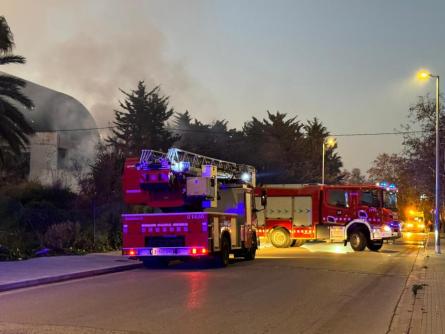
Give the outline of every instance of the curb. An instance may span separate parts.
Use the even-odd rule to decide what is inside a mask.
[[[136,263],[134,264],[130,264],[106,268],[89,270],[80,272],[73,272],[75,273],[56,275],[58,276],[45,277],[10,283],[0,284],[0,292],[3,292],[18,289],[31,287],[53,283],[95,276],[135,269],[142,267],[142,263]]]

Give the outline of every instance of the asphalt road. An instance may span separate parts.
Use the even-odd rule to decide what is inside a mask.
[[[281,249],[265,248],[259,250],[257,260],[248,262],[235,261],[226,269],[207,269],[188,264],[173,265],[167,269],[151,270],[141,269],[26,289],[0,293],[0,333],[64,333],[287,333],[387,333],[397,303],[416,256],[423,249],[414,241],[412,244],[385,244],[379,253],[367,251],[357,253],[339,244],[310,243],[300,248]]]

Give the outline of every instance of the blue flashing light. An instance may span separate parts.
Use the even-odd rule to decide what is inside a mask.
[[[151,170],[168,169],[170,168],[170,164],[169,164],[168,160],[164,159],[159,159],[157,160],[148,162],[146,161],[140,161],[142,162],[136,164],[136,169],[139,170]]]
[[[171,168],[174,172],[181,173],[186,172],[190,170],[190,162],[186,161],[181,161],[177,163],[176,163],[171,166]]]
[[[212,204],[210,200],[204,200],[206,201],[202,201],[202,207],[203,209],[210,208],[212,207],[211,203]]]
[[[389,187],[389,189],[396,189],[396,188],[395,184],[390,184]]]
[[[239,202],[235,207],[228,208],[223,212],[227,213],[236,214],[241,215],[241,216],[245,214],[245,210],[246,208],[244,203],[243,202]]]

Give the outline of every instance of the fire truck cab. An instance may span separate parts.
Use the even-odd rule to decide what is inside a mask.
[[[211,158],[171,147],[167,153],[144,149],[140,158],[128,158],[124,165],[123,184],[124,200],[130,207],[131,213],[122,214],[123,238],[123,255],[135,257],[142,261],[148,267],[166,265],[171,259],[210,258],[222,266],[227,266],[230,254],[250,260],[254,260],[258,243],[256,233],[256,216],[254,206],[255,169],[251,166],[238,164]]]
[[[378,251],[382,246],[384,240],[393,240],[401,237],[400,224],[397,213],[397,190],[394,186],[388,187],[376,185],[267,185],[257,188],[256,193],[257,205],[263,205],[264,209],[258,213],[258,235],[269,239],[273,246],[281,248],[302,245],[305,241],[314,240],[327,240],[333,242],[342,242],[346,245],[348,241],[355,251],[363,251],[366,247],[373,251]]]

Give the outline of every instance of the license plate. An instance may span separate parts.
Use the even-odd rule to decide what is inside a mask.
[[[151,255],[156,256],[169,255],[173,255],[175,254],[174,249],[164,248],[152,248],[151,253]]]

